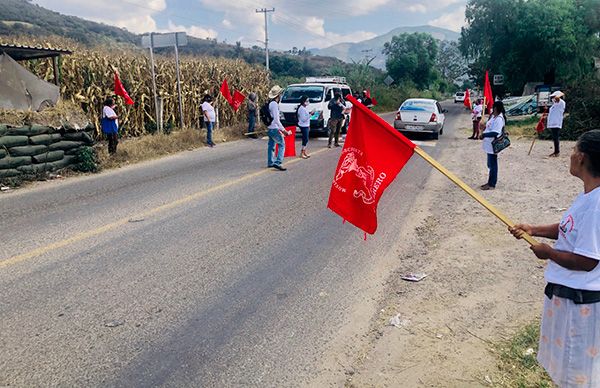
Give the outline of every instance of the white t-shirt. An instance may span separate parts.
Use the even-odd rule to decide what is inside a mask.
[[[554,102],[552,106],[550,107],[549,112],[547,119],[547,128],[562,128],[564,112],[565,112],[566,104],[561,98],[559,102]]]
[[[486,127],[483,133],[486,134],[486,133],[495,132],[498,136],[502,134],[502,130],[505,124],[504,119],[502,115],[496,116],[491,116],[486,125]],[[484,151],[488,154],[494,154],[492,143],[495,137],[484,137],[482,145]]]
[[[279,110],[279,106],[277,102],[273,100],[269,104],[269,110],[273,119],[272,123],[268,127],[268,129],[279,129],[283,131],[285,129],[280,120]]]
[[[479,105],[475,105],[472,111],[472,121],[476,121],[476,120],[481,118],[482,116],[483,108],[481,104]]]
[[[211,104],[208,102],[206,101],[202,103],[201,108],[203,112],[206,111],[210,122],[215,122],[215,111]],[[207,121],[205,116],[204,120]]]
[[[117,116],[115,112],[112,108],[108,106],[104,106],[103,109],[103,118],[107,118]],[[118,129],[118,120],[119,119],[115,120],[115,123],[117,126]]]
[[[297,111],[298,113],[298,126],[301,127],[310,127],[310,114],[308,110],[305,106],[301,105],[300,106]]]
[[[564,214],[559,225],[559,236],[554,245],[555,249],[577,254],[600,261],[600,187],[586,194],[582,193],[577,197],[571,206]],[[548,259],[548,263],[545,273],[546,281],[578,289],[600,291],[600,264],[590,272],[584,271],[575,271],[567,269]]]

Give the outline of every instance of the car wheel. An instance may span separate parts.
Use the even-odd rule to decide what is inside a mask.
[[[442,127],[439,132],[439,135],[442,135],[443,133],[443,127]]]
[[[434,132],[433,134],[432,132],[432,137],[435,141],[436,140],[439,138],[439,134],[438,132]]]

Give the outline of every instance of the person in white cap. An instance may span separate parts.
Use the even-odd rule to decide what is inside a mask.
[[[566,106],[565,101],[561,98],[565,95],[560,91],[556,91],[551,94],[551,98],[553,99],[553,103],[549,110],[547,121],[547,128],[551,130],[554,144],[554,152],[548,156],[555,157],[559,156],[560,150],[559,145],[559,141],[560,131],[562,127],[563,122],[563,118]]]
[[[280,120],[279,103],[283,90],[280,86],[276,85],[271,88],[268,95],[269,101],[268,109],[272,119],[271,124],[268,125],[268,152],[267,165],[280,171],[286,171],[287,169],[282,166],[284,157],[285,145],[284,135],[291,135],[291,132],[286,130]],[[275,143],[278,145],[278,151],[274,158]]]

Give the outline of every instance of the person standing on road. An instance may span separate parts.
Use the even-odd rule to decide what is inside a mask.
[[[272,119],[271,123],[268,127],[268,156],[267,165],[280,171],[286,171],[287,169],[282,166],[284,157],[285,145],[284,135],[291,135],[291,132],[286,130],[280,120],[279,103],[283,90],[280,86],[276,85],[270,89],[268,96],[269,100],[268,109]],[[275,144],[278,144],[278,149],[277,154],[274,159],[274,154]]]
[[[370,109],[373,107],[372,99],[369,97],[369,93],[367,90],[363,90],[362,95],[362,104],[366,106]]]
[[[118,138],[118,117],[114,111],[115,107],[114,101],[112,98],[108,98],[104,101],[101,122],[102,131],[107,138],[108,142],[108,154],[113,155],[117,152]]]
[[[553,99],[553,103],[549,110],[547,122],[547,128],[552,131],[552,136],[554,144],[554,152],[548,156],[552,157],[558,157],[560,153],[559,142],[560,131],[562,128],[564,114],[566,107],[566,102],[561,98],[565,95],[560,91],[556,91],[551,94],[551,98]]]
[[[530,247],[538,259],[547,261],[545,272],[546,286],[540,333],[539,348],[537,360],[545,369],[556,385],[562,387],[600,387],[600,310],[600,267],[597,263],[600,259],[600,130],[592,130],[581,135],[570,157],[570,174],[580,179],[583,183],[583,192],[579,194],[571,206],[563,215],[560,223],[545,225],[518,224],[508,230],[519,240],[525,234],[556,240],[553,247],[544,243],[537,244]]]
[[[480,187],[483,190],[487,190],[494,189],[497,183],[498,167],[498,155],[494,153],[492,142],[495,138],[501,135],[506,122],[505,109],[502,101],[496,101],[493,105],[493,109],[492,114],[487,123],[484,131],[480,138],[483,139],[483,149],[487,156],[487,165],[489,172],[488,182]]]
[[[345,106],[342,102],[341,95],[338,93],[336,93],[333,98],[328,104],[328,108],[330,111],[330,118],[327,125],[328,125],[329,133],[328,148],[332,148],[332,141],[335,137],[335,141],[334,143],[335,147],[340,147],[339,138],[341,130],[342,121],[344,117],[343,113],[345,109]]]
[[[247,133],[252,134],[251,137],[256,138],[256,134],[254,134],[256,124],[257,110],[257,105],[256,101],[257,95],[253,92],[249,94],[247,102],[248,124],[248,128]]]
[[[213,98],[209,95],[205,95],[203,99],[203,104],[202,102],[201,108],[203,112],[204,120],[207,130],[207,134],[206,141],[207,145],[211,148],[215,146],[214,142],[212,140],[212,136],[216,118],[215,111],[211,104]]]
[[[482,117],[483,109],[482,102],[479,97],[476,101],[472,111],[472,118],[473,132],[472,136],[467,139],[472,139],[476,140],[479,139],[480,133],[480,126]]]
[[[310,122],[311,112],[309,112],[307,107],[310,103],[309,96],[303,95],[300,100],[300,104],[297,109],[298,127],[300,128],[302,135],[302,144],[301,156],[304,160],[310,157],[306,150],[309,138]]]

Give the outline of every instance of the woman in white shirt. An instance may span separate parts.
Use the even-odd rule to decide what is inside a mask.
[[[472,136],[467,139],[472,139],[476,140],[479,138],[480,134],[480,124],[482,117],[483,108],[481,99],[478,98],[472,110],[472,118],[473,132]]]
[[[538,361],[546,370],[554,382],[561,387],[600,387],[600,268],[597,264],[600,259],[600,130],[593,130],[582,134],[573,150],[570,160],[570,173],[583,181],[583,191],[563,215],[560,223],[548,225],[538,225],[518,224],[508,230],[517,238],[522,238],[523,233],[556,240],[553,247],[543,243],[531,246],[533,253],[540,259],[548,262],[545,272],[546,285],[539,344]]]
[[[505,125],[506,119],[504,106],[502,101],[496,101],[493,105],[493,109],[492,114],[487,123],[484,131],[480,138],[483,139],[483,149],[487,156],[487,165],[489,172],[488,182],[480,187],[483,190],[487,190],[494,189],[497,183],[498,167],[498,155],[494,153],[492,142],[496,137],[500,136]]]
[[[311,113],[308,111],[307,107],[310,102],[308,96],[304,95],[300,98],[300,103],[297,110],[298,126],[300,128],[302,135],[302,146],[301,157],[305,159],[309,158],[310,156],[306,151],[307,146],[309,138],[310,120]]]
[[[552,157],[558,157],[560,152],[559,140],[560,132],[562,128],[563,123],[563,119],[566,107],[566,102],[561,98],[565,95],[560,91],[556,91],[550,95],[553,100],[553,104],[550,108],[547,119],[547,128],[551,131],[553,139],[554,147],[554,152],[548,156]]]
[[[212,148],[215,144],[212,139],[212,134],[214,127],[216,117],[214,108],[211,106],[212,98],[210,95],[205,95],[201,107],[203,114],[207,130],[207,136],[206,141],[208,146]]]

